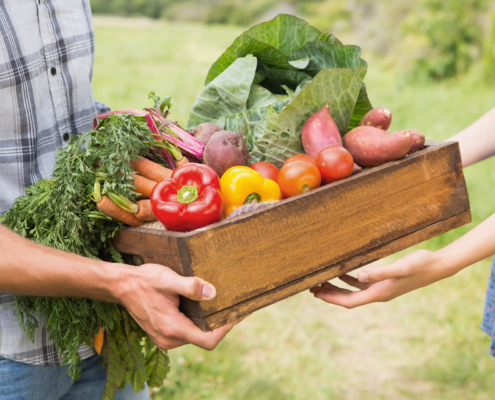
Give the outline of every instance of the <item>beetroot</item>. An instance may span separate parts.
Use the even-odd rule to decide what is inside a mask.
[[[412,143],[413,137],[410,131],[405,130],[389,133],[381,129],[370,126],[358,126],[346,134],[343,139],[343,145],[351,154],[355,163],[363,167],[372,167],[381,165],[387,162],[401,158],[406,155],[410,148]]]
[[[239,133],[221,130],[213,134],[204,150],[203,157],[204,163],[214,169],[220,177],[221,177],[226,170],[234,166],[247,166],[249,155],[248,150],[242,137]]]
[[[194,137],[205,145],[207,144],[213,134],[217,132],[223,130],[219,126],[213,123],[207,122],[198,125],[193,131]]]
[[[410,131],[413,138],[413,140],[411,146],[407,154],[411,154],[422,149],[423,149],[425,141],[425,136],[420,132],[416,130],[409,130],[409,133]]]
[[[301,138],[304,150],[310,156],[314,157],[324,148],[330,146],[342,146],[342,141],[338,127],[332,118],[327,104],[323,108],[312,115],[305,123],[302,129]]]

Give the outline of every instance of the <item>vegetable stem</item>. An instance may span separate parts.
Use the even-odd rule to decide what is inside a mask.
[[[182,203],[187,204],[194,202],[199,196],[197,188],[194,186],[183,186],[177,193],[177,201]]]
[[[261,201],[261,196],[257,193],[252,193],[250,194],[249,194],[244,202],[244,204],[249,204],[260,203]]]
[[[136,204],[132,202],[127,198],[116,192],[111,190],[110,190],[105,193],[107,194],[110,199],[123,209],[133,214],[137,214],[139,212],[139,208]]]

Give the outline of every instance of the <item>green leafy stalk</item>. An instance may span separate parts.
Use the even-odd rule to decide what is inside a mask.
[[[124,196],[112,190],[108,190],[106,193],[110,198],[113,201],[120,207],[125,210],[131,213],[136,214],[139,212],[139,207]]]
[[[176,161],[178,161],[182,160],[183,156],[180,150],[175,143],[173,143],[165,141],[158,141],[156,140],[152,143],[146,143],[151,146],[158,147],[167,150],[172,156]]]

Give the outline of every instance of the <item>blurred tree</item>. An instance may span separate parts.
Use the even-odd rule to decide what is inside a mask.
[[[91,7],[94,14],[109,14],[127,16],[145,16],[151,18],[160,18],[164,11],[169,7],[175,3],[180,2],[176,0],[90,0]]]
[[[405,36],[412,36],[420,45],[415,49],[413,70],[415,74],[423,75],[435,79],[441,79],[455,76],[468,70],[474,60],[479,59],[483,48],[483,30],[480,18],[488,9],[488,0],[450,0],[446,2],[442,0],[418,0],[418,6],[407,18],[404,25]]]
[[[310,1],[300,2],[299,7],[298,8],[302,15],[307,16],[309,22],[314,26],[323,31],[328,31],[330,30],[335,33],[350,30],[352,26],[352,15],[356,10],[348,0],[314,0]]]
[[[219,24],[248,25],[252,24],[255,21],[264,13],[274,7],[278,2],[275,0],[252,0],[248,1],[244,0],[220,0],[215,2],[214,7],[210,7],[206,12],[204,20],[207,23],[213,24],[217,23]]]
[[[452,77],[468,71],[472,64],[483,59],[485,77],[495,75],[495,21],[491,25],[491,31],[485,28],[490,0],[280,0],[90,0],[94,14],[112,14],[126,16],[144,16],[179,21],[194,21],[215,24],[228,24],[250,26],[266,16],[270,10],[279,9],[283,5],[288,5],[297,14],[322,31],[335,33],[344,42],[359,45],[366,52],[375,54],[382,58],[387,66],[395,66],[399,72],[406,72],[414,78],[424,77],[437,80]]]
[[[485,42],[483,58],[483,69],[484,77],[491,82],[495,82],[495,12],[493,12],[491,18],[490,30]]]

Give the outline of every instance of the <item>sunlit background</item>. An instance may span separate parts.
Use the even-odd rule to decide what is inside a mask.
[[[192,103],[202,88],[209,67],[241,33],[252,25],[272,18],[279,13],[295,14],[322,30],[333,33],[345,44],[358,44],[370,66],[365,81],[373,106],[386,106],[394,112],[391,130],[408,128],[420,130],[431,139],[443,140],[460,131],[495,106],[495,4],[486,0],[316,0],[312,1],[236,0],[91,0],[96,38],[96,61],[93,81],[95,97],[113,108],[142,108],[151,105],[147,93],[154,91],[161,96],[172,96],[172,117],[184,125]],[[153,399],[252,399],[260,400],[395,399],[495,399],[495,359],[488,355],[489,339],[480,329],[490,261],[485,260],[449,279],[385,304],[377,304],[353,310],[341,309],[316,300],[307,291],[255,313],[232,331],[214,352],[208,352],[189,346],[170,351],[172,370],[161,389],[153,392]],[[435,250],[450,242],[495,212],[495,162],[495,158],[465,170],[473,217],[473,223],[416,246]],[[397,256],[380,261],[388,264]]]

